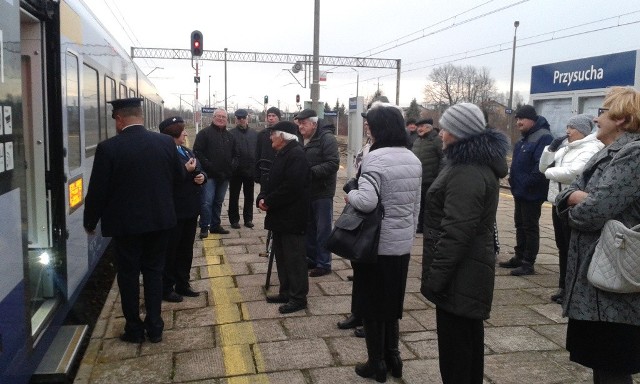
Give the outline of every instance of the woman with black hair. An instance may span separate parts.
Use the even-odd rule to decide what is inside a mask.
[[[363,159],[356,189],[349,191],[344,200],[360,211],[371,212],[378,203],[377,189],[386,213],[381,225],[377,263],[353,263],[353,291],[352,295],[354,315],[363,320],[368,357],[367,362],[356,366],[355,371],[361,377],[375,378],[377,382],[385,382],[388,367],[394,377],[402,377],[402,365],[398,348],[399,334],[398,320],[402,317],[402,313],[410,253],[416,229],[419,210],[422,167],[420,161],[407,147],[407,139],[402,112],[397,106],[387,103],[375,102],[366,114],[366,123],[371,133],[372,145],[369,153]]]

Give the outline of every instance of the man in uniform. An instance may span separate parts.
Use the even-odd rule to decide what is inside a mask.
[[[93,235],[99,220],[103,237],[112,237],[117,261],[117,279],[121,297],[122,310],[126,321],[124,332],[119,338],[125,342],[138,343],[144,341],[146,332],[149,341],[156,343],[161,341],[164,324],[161,315],[162,287],[162,276],[169,230],[177,224],[173,201],[173,190],[174,180],[186,177],[186,173],[179,161],[174,141],[167,135],[149,131],[143,125],[142,98],[131,98],[110,101],[113,107],[112,117],[115,121],[117,135],[99,143],[97,147],[84,208],[84,227],[89,235]],[[139,311],[139,274],[143,274],[146,316],[143,323]]]

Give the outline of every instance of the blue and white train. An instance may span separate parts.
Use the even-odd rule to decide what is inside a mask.
[[[143,97],[147,127],[157,127],[163,116],[163,102],[152,84],[81,0],[0,0],[0,205],[0,383],[27,383],[35,372],[47,374],[46,362],[53,357],[58,369],[69,366],[69,348],[82,336],[77,329],[69,329],[61,324],[107,246],[109,239],[87,235],[82,227],[83,205],[97,142],[116,134],[108,101],[116,98]]]

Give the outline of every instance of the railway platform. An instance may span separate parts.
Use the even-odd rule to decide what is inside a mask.
[[[258,256],[265,248],[266,232],[263,228],[264,213],[256,212],[253,229],[243,227],[226,235],[213,234],[203,241],[196,240],[191,286],[203,293],[197,298],[186,297],[182,303],[163,303],[162,313],[166,325],[162,343],[127,344],[118,339],[124,325],[116,282],[112,288],[94,331],[75,380],[75,384],[182,383],[217,384],[255,383],[320,384],[374,382],[358,377],[354,372],[354,364],[366,360],[365,340],[354,337],[352,330],[339,330],[335,323],[346,318],[350,311],[351,282],[346,277],[351,274],[350,263],[334,255],[332,274],[309,279],[308,309],[285,315],[278,313],[278,304],[266,304],[264,288],[268,258]],[[511,277],[508,270],[496,267],[495,291],[491,318],[485,322],[485,383],[509,384],[520,383],[592,383],[591,371],[570,361],[564,347],[566,324],[558,304],[550,302],[549,297],[556,291],[559,269],[549,205],[545,204],[541,221],[541,242],[535,276]],[[388,376],[388,383],[440,383],[434,306],[420,295],[421,255],[422,236],[417,234],[412,249],[403,318],[400,322],[400,349],[404,367],[402,380]],[[513,201],[507,189],[501,193],[497,219],[501,244],[500,261],[512,256],[515,237],[512,215]],[[334,200],[336,218],[344,206],[343,194],[340,190]],[[338,185],[342,186],[347,172],[340,168]],[[277,291],[278,280],[274,269],[271,291]],[[228,226],[228,219],[223,215],[223,225]],[[640,376],[635,376],[634,383],[640,383]]]

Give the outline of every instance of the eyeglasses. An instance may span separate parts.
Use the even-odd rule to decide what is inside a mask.
[[[224,119],[228,118],[224,115],[214,115],[214,118]]]
[[[598,108],[597,115],[598,117],[602,115],[602,114],[610,109],[607,108]]]

